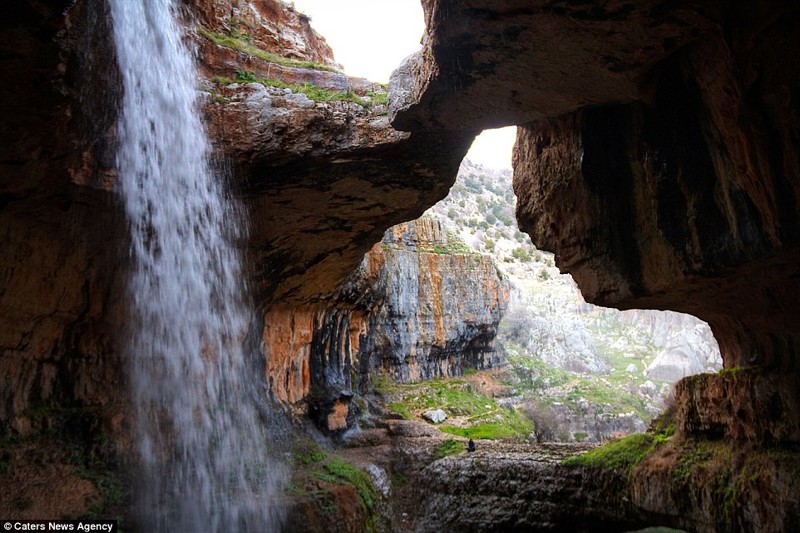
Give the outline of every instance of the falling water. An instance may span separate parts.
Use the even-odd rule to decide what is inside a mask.
[[[223,190],[223,180],[210,171],[208,142],[196,107],[196,77],[192,58],[182,41],[171,0],[111,0],[117,54],[123,80],[124,93],[119,128],[119,186],[131,228],[132,273],[129,283],[131,322],[128,344],[142,479],[136,505],[146,530],[207,531],[273,531],[278,527],[277,514],[270,502],[280,477],[264,456],[268,441],[263,426],[264,406],[249,375],[243,346],[250,312],[245,304],[240,261],[232,243],[242,230],[237,214]]]

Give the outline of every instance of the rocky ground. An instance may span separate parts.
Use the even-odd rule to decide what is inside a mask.
[[[454,472],[475,469],[497,473],[496,483],[506,483],[507,470],[532,468],[536,470],[557,468],[561,460],[586,450],[593,445],[552,443],[539,445],[529,441],[477,440],[475,452],[467,452],[467,439],[443,433],[435,426],[420,420],[390,419],[384,421],[382,427],[358,431],[349,436],[343,446],[333,451],[319,453],[319,460],[296,466],[293,483],[306,483],[302,488],[293,487],[290,496],[292,515],[310,516],[314,512],[343,517],[349,514],[357,519],[322,521],[305,519],[302,526],[292,518],[293,531],[371,531],[416,532],[431,531],[430,527],[442,520],[441,510],[430,506],[444,505],[448,512],[469,517],[469,506],[441,503],[449,497],[438,492],[470,490],[471,481],[447,481]],[[374,487],[374,498],[370,497],[369,509],[353,504],[352,492],[359,493],[358,486],[347,489],[348,483],[328,483],[317,473],[332,461],[343,461],[368,474]],[[490,513],[483,516],[473,527],[496,518]],[[527,491],[521,490],[518,497],[524,498]],[[433,481],[438,487],[435,491],[430,490]],[[448,523],[454,518],[443,518]]]

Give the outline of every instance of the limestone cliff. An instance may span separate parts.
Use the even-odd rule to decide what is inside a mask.
[[[458,375],[466,368],[487,368],[499,363],[501,355],[495,341],[498,326],[508,302],[508,288],[489,256],[472,253],[449,241],[438,221],[427,218],[392,227],[364,258],[361,265],[339,289],[336,301],[327,307],[292,309],[277,308],[267,314],[264,342],[269,362],[267,374],[272,395],[303,413],[307,410],[321,427],[334,432],[354,424],[349,402],[358,392],[367,392],[370,372],[383,372],[402,382]]]
[[[329,72],[333,60],[301,16],[283,12],[271,1],[199,0],[185,3],[187,25],[203,62],[209,129],[251,227],[241,244],[249,258],[251,285],[268,327],[254,326],[253,337],[261,337],[275,397],[290,396],[292,379],[301,384],[299,399],[318,384],[336,384],[337,395],[322,394],[315,415],[339,429],[357,378],[347,357],[370,326],[363,292],[338,290],[388,226],[415,218],[447,193],[474,133],[486,127],[521,124],[514,164],[519,221],[539,247],[552,249],[561,268],[572,273],[589,300],[623,308],[639,306],[683,310],[710,322],[728,368],[751,367],[755,377],[738,386],[723,376],[696,383],[680,412],[678,439],[734,437],[737,450],[745,450],[749,437],[782,453],[797,442],[800,335],[798,100],[798,7],[792,2],[566,2],[507,0],[424,0],[428,31],[423,52],[402,65],[389,87],[387,117],[372,85]],[[28,435],[42,431],[90,451],[105,450],[101,436],[125,434],[125,376],[114,339],[127,320],[124,291],[126,221],[113,193],[115,120],[120,88],[105,3],[82,0],[18,0],[9,4],[0,23],[0,68],[12,82],[0,86],[0,214],[2,270],[0,275],[1,435]],[[702,493],[702,474],[689,476],[700,495],[694,500],[657,498],[681,487],[670,474],[678,465],[675,456],[664,458],[658,484],[637,501],[675,516],[689,509],[699,530],[716,527],[706,504],[727,493]],[[48,465],[34,449],[23,465],[3,463],[2,482],[25,492],[15,499],[2,490],[1,509],[32,513],[49,496],[41,485],[19,485],[22,472],[44,473]],[[784,510],[787,499],[752,481],[740,509],[760,507],[760,514],[736,513],[738,529],[755,528],[764,515],[789,529],[798,525]],[[293,85],[313,81],[360,100],[317,102]],[[267,59],[243,42],[315,66]],[[51,460],[66,465],[71,458],[53,453]],[[69,512],[87,512],[91,502],[84,502]],[[782,479],[774,467],[763,479]],[[295,43],[299,34],[307,35],[308,46]],[[49,506],[47,516],[67,513]]]
[[[388,371],[397,381],[404,382],[459,375],[464,368],[480,369],[494,366],[503,358],[495,342],[498,325],[507,306],[509,289],[488,255],[476,254],[449,241],[438,220],[424,218],[411,223],[393,227],[385,235],[379,251],[377,247],[369,254],[382,254],[383,262],[377,285],[383,293],[383,302],[372,323],[373,334],[366,340],[373,366]]]
[[[797,56],[783,54],[800,46],[798,5],[781,2],[554,2],[544,1],[424,0],[428,28],[423,52],[405,62],[393,78],[391,109],[394,126],[409,131],[438,129],[456,134],[507,124],[519,125],[514,158],[514,189],[518,198],[517,219],[537,247],[553,251],[560,270],[571,273],[589,302],[626,309],[640,307],[688,312],[708,322],[719,343],[725,367],[734,370],[746,368],[757,377],[734,387],[725,376],[710,378],[694,384],[676,423],[687,431],[678,434],[673,450],[696,445],[692,439],[741,435],[791,451],[796,441],[800,340],[800,208],[800,182]],[[668,515],[692,514],[696,529],[759,529],[763,517],[774,517],[777,530],[797,527],[789,482],[763,500],[757,488],[745,492],[739,506],[759,508],[759,513],[739,512],[732,523],[707,506],[718,494],[692,500],[676,498],[671,507],[648,503]],[[687,488],[669,480],[666,471],[680,467],[681,455],[664,456],[658,493],[679,492]],[[780,479],[782,463],[768,459],[764,476]],[[748,445],[748,439],[734,441],[731,452],[739,458]],[[754,409],[772,413],[766,421],[751,418]]]
[[[73,463],[75,453],[112,472],[128,454],[130,412],[127,408],[126,362],[121,360],[118,342],[129,318],[124,295],[128,266],[127,222],[114,192],[117,110],[121,89],[106,3],[82,0],[12,1],[0,22],[0,67],[13,82],[0,86],[0,152],[0,254],[3,258],[0,279],[0,435],[3,439],[0,484],[18,486],[20,491],[0,491],[0,508],[6,516],[81,516],[96,504],[96,493],[80,499],[48,498],[55,472],[63,487],[82,485]],[[347,302],[329,306],[333,294],[390,225],[418,217],[428,205],[446,194],[469,140],[399,132],[390,127],[381,98],[386,90],[337,72],[329,47],[309,28],[308,19],[276,1],[200,0],[181,4],[188,36],[198,52],[201,68],[198,86],[208,94],[205,111],[216,150],[215,161],[248,218],[248,231],[241,243],[249,259],[247,276],[260,312],[246,341],[264,336],[264,317],[269,324],[263,352],[251,350],[254,366],[262,366],[270,344],[281,344],[268,361],[270,378],[295,370],[279,355],[295,346],[312,353],[311,366],[296,370],[308,382],[320,383],[349,366],[328,366],[328,336],[303,345],[306,330],[334,332],[336,341],[357,343],[361,315]],[[307,82],[332,92],[324,98],[312,101],[301,89]],[[28,439],[23,447],[13,447],[19,438]]]

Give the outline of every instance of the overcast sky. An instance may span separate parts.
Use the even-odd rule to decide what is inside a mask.
[[[405,57],[420,49],[420,41],[424,31],[424,18],[419,0],[294,0],[295,8],[310,17],[312,27],[325,38],[333,50],[337,62],[341,64],[348,75],[385,83],[389,81],[391,73]],[[514,141],[515,127],[496,130],[488,130],[476,139],[467,157],[473,161],[490,167],[501,168],[511,168],[511,148]]]

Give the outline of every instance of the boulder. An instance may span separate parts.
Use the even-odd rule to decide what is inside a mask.
[[[423,418],[431,423],[438,424],[444,421],[447,417],[445,411],[441,409],[435,409],[424,412],[422,415]]]

